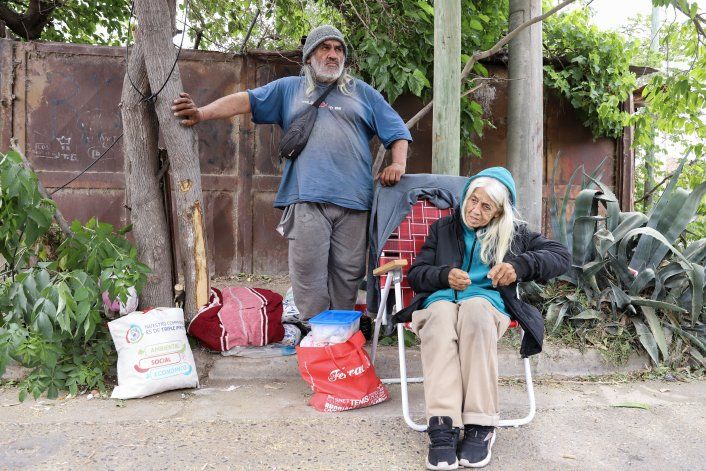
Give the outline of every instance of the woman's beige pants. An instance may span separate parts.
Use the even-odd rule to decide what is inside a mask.
[[[436,301],[429,308],[413,312],[411,327],[421,340],[421,356],[423,369],[427,419],[433,416],[447,416],[452,418],[454,427],[461,427],[465,424],[497,426],[499,422],[498,405],[498,385],[497,342],[506,330],[511,319],[499,311],[488,301],[477,296],[457,304],[446,301]]]

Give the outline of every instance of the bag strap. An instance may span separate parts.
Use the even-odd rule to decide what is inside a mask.
[[[323,93],[312,105],[314,108],[318,108],[324,100],[329,93],[336,87],[338,80],[335,80],[329,85]]]
[[[359,359],[361,363],[366,369],[372,365],[366,356],[362,347],[362,345],[358,344],[350,339],[343,344],[352,346],[354,350],[358,355]],[[333,352],[331,346],[326,345],[328,346],[324,346],[324,350],[327,354],[334,365],[340,371],[345,373],[347,370],[339,365]]]

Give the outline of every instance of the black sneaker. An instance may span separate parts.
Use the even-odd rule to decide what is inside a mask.
[[[456,455],[456,449],[460,433],[460,429],[453,427],[451,418],[446,416],[434,416],[429,418],[429,425],[427,429],[430,440],[430,444],[426,464],[426,468],[430,470],[453,470],[458,469],[458,459]]]
[[[464,467],[478,468],[486,466],[490,462],[491,456],[491,449],[495,440],[495,428],[491,426],[484,426],[469,424],[465,425],[464,438],[459,447],[459,464]]]

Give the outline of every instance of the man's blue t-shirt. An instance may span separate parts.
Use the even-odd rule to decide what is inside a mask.
[[[316,202],[331,203],[347,208],[359,210],[370,210],[373,196],[372,159],[369,142],[376,134],[387,149],[395,141],[401,139],[411,141],[411,135],[400,117],[377,91],[364,82],[356,79],[349,86],[350,96],[342,93],[338,87],[331,91],[319,108],[317,119],[306,146],[294,162],[287,159],[274,206],[280,208],[299,202]],[[306,83],[304,77],[285,77],[253,90],[248,90],[253,122],[257,124],[279,124],[285,133],[292,122],[323,93],[327,85],[321,83],[309,96],[305,95]]]

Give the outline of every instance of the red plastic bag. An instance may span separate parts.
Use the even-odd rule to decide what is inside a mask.
[[[350,338],[346,342],[324,347],[296,347],[297,357],[302,378],[310,385],[314,394],[308,404],[320,411],[331,412],[362,408],[380,403],[390,398],[388,392],[377,376],[367,353],[363,348],[365,341],[364,337],[359,330]]]

